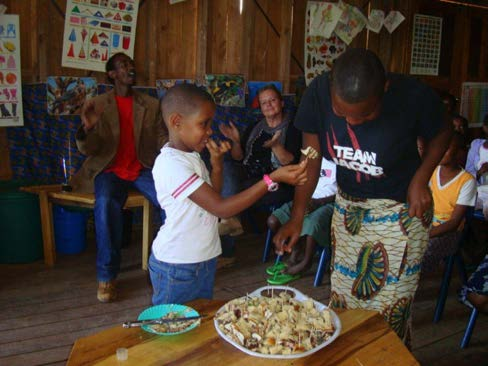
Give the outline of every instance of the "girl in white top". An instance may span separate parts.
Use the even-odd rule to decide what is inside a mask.
[[[212,98],[207,92],[192,84],[181,84],[170,89],[165,96],[161,105],[163,116],[169,132],[169,141],[162,149],[154,164],[153,173],[158,200],[161,206],[166,212],[167,218],[154,241],[149,262],[150,275],[154,291],[153,304],[172,303],[183,303],[198,298],[212,298],[216,263],[216,258],[221,252],[217,226],[218,217],[225,218],[231,217],[250,206],[280,182],[296,185],[306,182],[306,162],[299,165],[288,165],[274,171],[248,189],[234,196],[226,198],[221,197],[223,157],[230,148],[229,142],[217,143],[210,139],[212,132],[211,125],[216,107]],[[212,172],[208,172],[199,154],[205,148],[209,149]]]

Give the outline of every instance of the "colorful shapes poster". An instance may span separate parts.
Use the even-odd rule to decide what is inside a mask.
[[[344,52],[347,46],[341,39],[334,34],[330,38],[326,38],[319,36],[311,36],[309,33],[309,29],[311,12],[310,8],[313,2],[309,1],[307,4],[305,31],[305,48],[304,52],[305,60],[305,80],[307,85],[317,76],[326,71],[330,70],[333,64],[334,60]]]
[[[21,72],[19,15],[0,15],[0,126],[21,126],[24,124],[23,117],[22,94]]]
[[[74,77],[52,76],[47,78],[47,108],[48,114],[57,116],[62,115],[76,115],[80,114],[83,103],[87,100],[97,95],[97,83],[95,78],[85,77]]]
[[[211,94],[212,94],[217,105],[224,106],[245,107],[245,86],[244,77],[241,75],[219,74],[207,74],[205,77],[207,88]]]
[[[105,71],[105,63],[115,53],[122,52],[133,58],[139,0],[67,0],[63,43],[62,66],[95,71]]]
[[[203,88],[206,90],[205,83],[205,82],[201,80],[191,79],[158,79],[160,80],[156,80],[156,84],[158,99],[159,99],[163,98],[167,91],[172,87],[179,84],[194,84]]]

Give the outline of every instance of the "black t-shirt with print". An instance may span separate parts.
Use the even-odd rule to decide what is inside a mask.
[[[389,86],[384,95],[379,117],[356,126],[349,125],[344,118],[337,116],[332,112],[329,84],[329,73],[324,73],[313,80],[303,95],[295,120],[295,126],[304,132],[318,134],[323,156],[337,163],[337,183],[341,190],[355,197],[366,198],[386,198],[405,203],[408,186],[420,163],[417,147],[417,136],[421,136],[428,141],[437,135],[444,123],[444,108],[440,99],[432,89],[413,78],[398,74],[388,74]]]

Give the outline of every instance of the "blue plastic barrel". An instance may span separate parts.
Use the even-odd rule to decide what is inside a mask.
[[[86,212],[70,209],[55,205],[53,208],[53,216],[55,237],[56,251],[63,254],[78,254],[85,250],[86,246],[86,225],[88,216]]]

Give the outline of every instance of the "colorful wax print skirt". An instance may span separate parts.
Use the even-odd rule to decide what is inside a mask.
[[[418,285],[422,258],[428,243],[428,231],[432,218],[432,211],[427,212],[422,219],[408,217],[408,205],[387,199],[356,199],[339,191],[336,198],[331,230],[332,258],[331,290],[330,307],[338,309],[342,308],[349,309],[359,308],[379,311],[401,339],[408,343],[410,335],[410,313],[414,295]]]
[[[482,261],[474,273],[470,277],[466,285],[462,287],[459,293],[459,299],[468,306],[472,308],[472,305],[466,297],[469,292],[474,292],[479,294],[488,296],[488,253]]]

